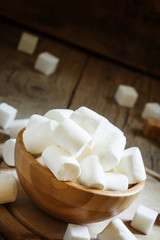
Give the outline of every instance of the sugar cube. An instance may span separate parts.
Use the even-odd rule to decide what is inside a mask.
[[[17,109],[10,105],[6,103],[1,103],[0,106],[0,126],[5,129],[8,128],[11,123],[15,118],[17,113]]]
[[[10,202],[14,202],[16,200],[17,194],[17,182],[15,178],[12,174],[7,173],[3,172],[5,173],[0,173],[0,204],[2,204]]]
[[[11,138],[16,138],[18,133],[25,127],[26,127],[28,120],[29,119],[15,119],[17,120],[13,120],[7,130],[8,130],[8,132]]]
[[[157,118],[155,119],[160,119],[160,104],[156,102],[149,102],[151,103],[146,103],[144,107],[141,115],[143,119],[147,118],[148,117]]]
[[[90,240],[90,236],[87,226],[78,225],[69,223],[66,230],[64,235],[63,240]]]
[[[17,49],[20,51],[30,54],[34,54],[32,53],[34,52],[38,42],[38,37],[26,32],[23,32],[20,39]]]

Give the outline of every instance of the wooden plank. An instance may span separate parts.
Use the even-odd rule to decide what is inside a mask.
[[[158,80],[151,78],[146,75],[140,74],[115,65],[100,58],[93,56],[95,57],[90,57],[85,69],[81,80],[78,86],[70,106],[70,108],[75,109],[79,107],[84,105],[94,110],[101,114],[107,118],[114,124],[123,130],[127,138],[127,147],[136,146],[140,148],[146,167],[150,168],[156,172],[160,173],[160,163],[159,158],[160,154],[160,150],[159,146],[156,142],[144,137],[142,132],[143,120],[141,117],[141,113],[143,109],[146,102],[160,102],[160,96],[159,92],[160,88],[160,83]],[[133,86],[138,91],[139,97],[137,101],[135,106],[131,109],[125,107],[121,107],[116,103],[114,99],[114,95],[116,91],[119,84],[125,84]]]
[[[31,55],[16,50],[22,31],[21,28],[7,24],[3,24],[1,21],[0,27],[3,38],[0,41],[0,80],[0,102],[7,102],[18,109],[18,113],[17,118],[28,117],[34,113],[44,114],[47,111],[53,108],[67,108],[69,102],[75,87],[79,79],[79,76],[83,70],[87,58],[87,54],[76,49],[63,44],[51,39],[44,38],[42,35],[38,35],[40,39],[37,47],[35,53]],[[56,56],[61,60],[55,73],[50,76],[46,76],[33,69],[36,58],[39,53],[43,52],[47,51]],[[14,32],[13,38],[10,37],[11,32]]]
[[[159,30],[160,26],[160,2],[157,0],[152,1],[148,0],[139,2],[135,1],[127,1],[123,0],[117,1],[101,0],[97,1],[87,0],[76,1],[72,0],[68,1],[58,0],[45,0],[25,1],[17,0],[13,1],[7,0],[1,0],[0,15],[32,28],[64,40],[116,60],[150,73],[160,76],[160,65],[159,60],[160,50],[159,46],[160,36]]]

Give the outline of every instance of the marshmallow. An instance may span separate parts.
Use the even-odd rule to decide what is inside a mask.
[[[17,194],[17,182],[13,175],[12,174],[4,173],[0,173],[0,204],[2,204],[10,202],[14,202],[16,200]]]
[[[119,163],[114,169],[115,172],[118,172],[124,174],[128,177],[129,183],[129,184],[133,184],[138,182],[143,181],[146,179],[146,175],[143,160],[140,151],[138,147],[132,147],[125,150],[124,151],[121,159]]]
[[[127,176],[126,176],[123,174],[111,172],[105,172],[105,176],[104,174],[105,180],[105,190],[110,191],[110,190],[117,191],[124,191],[128,189],[128,180]]]
[[[131,108],[134,106],[137,100],[138,96],[138,94],[134,87],[125,85],[119,85],[117,90],[115,94],[115,99],[117,103],[121,106],[123,106]]]
[[[76,161],[79,161],[85,158],[86,157],[87,157],[91,154],[92,150],[92,148],[89,144],[87,145],[86,145],[80,154],[81,155],[78,155],[76,159],[78,160]]]
[[[78,179],[79,183],[85,186],[92,188],[101,189],[99,190],[104,190],[105,186],[105,182],[104,173],[102,166],[99,160],[98,156],[92,155],[89,156],[85,158],[80,161],[79,162],[81,169],[81,174],[79,178]]]
[[[20,51],[30,54],[32,54],[34,51],[37,45],[38,41],[38,37],[28,33],[24,32],[23,32],[20,39],[17,49]]]
[[[150,103],[146,103],[142,112],[141,117],[144,119],[148,117],[157,118],[155,119],[160,119],[160,104],[159,104],[156,102],[152,102]]]
[[[2,154],[4,161],[8,166],[15,166],[15,162],[14,155],[15,147],[16,139],[14,138],[10,138],[12,139],[8,139],[4,144]]]
[[[55,130],[54,133],[53,137],[57,145],[58,145],[65,150],[71,154],[75,156],[76,156],[81,153],[84,148],[89,142],[91,140],[91,136],[82,128],[76,123],[70,119],[65,119],[63,122],[59,123],[59,124]]]
[[[93,135],[95,132],[95,131],[99,125],[103,120],[107,121],[107,119],[106,119],[97,113],[90,109],[86,107],[81,107],[74,111],[70,118],[78,124],[90,134],[93,136]]]
[[[5,129],[9,127],[10,123],[15,119],[17,113],[17,109],[11,106],[6,103],[1,103],[0,106],[0,126]]]
[[[107,226],[104,230],[97,235],[97,239],[100,240],[107,240],[105,239],[112,240],[137,240],[137,239],[125,225],[120,219],[113,219]]]
[[[18,133],[25,127],[26,127],[28,120],[29,119],[15,119],[17,120],[13,120],[8,128],[8,132],[11,138],[16,138]]]
[[[73,181],[77,179],[80,175],[81,174],[81,170],[77,160],[71,156],[66,152],[64,150],[57,146],[49,146],[44,150],[42,154],[42,158],[44,162],[46,165],[55,176],[58,179],[62,181]]]
[[[137,230],[145,234],[149,234],[150,233],[154,223],[159,213],[149,208],[142,205],[139,205],[139,206],[134,216],[132,221],[131,222],[131,226]]]
[[[50,110],[46,113],[45,113],[44,117],[54,120],[58,122],[61,122],[67,118],[69,118],[73,112],[73,110],[67,109],[53,109],[51,110]]]
[[[38,157],[36,158],[37,162],[39,162],[42,166],[46,167],[46,165],[41,155],[40,157]]]
[[[27,124],[26,127],[27,128],[32,127],[45,122],[49,121],[49,119],[43,116],[37,114],[33,114],[29,119]]]
[[[124,135],[118,132],[112,132],[114,133],[105,136],[96,143],[93,147],[92,154],[97,155],[99,156],[101,163],[105,172],[111,169],[116,166],[119,162],[125,147],[126,141],[126,139]]]
[[[56,69],[59,62],[59,59],[53,55],[47,52],[42,52],[44,53],[39,54],[35,63],[34,68],[44,74],[48,76],[55,72]]]
[[[56,121],[52,120],[45,122],[32,127],[30,127],[24,130],[23,135],[23,142],[26,149],[26,150],[32,154],[37,154],[43,152],[46,147],[51,145],[55,144],[55,142],[53,136],[53,132],[55,128],[56,128],[58,124]]]
[[[64,235],[63,240],[90,240],[90,236],[89,231],[87,227],[88,226],[85,226],[73,224],[69,223],[71,224],[68,224],[67,228]]]

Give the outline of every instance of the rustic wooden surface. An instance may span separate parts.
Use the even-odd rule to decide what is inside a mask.
[[[156,101],[160,103],[160,83],[159,79],[132,69],[128,67],[124,67],[120,64],[111,62],[106,59],[64,43],[58,41],[51,37],[47,37],[28,28],[17,26],[0,19],[0,33],[1,31],[0,43],[0,102],[7,102],[18,109],[17,119],[30,117],[34,113],[43,114],[51,108],[69,108],[74,110],[80,106],[84,105],[107,117],[110,121],[123,130],[127,138],[127,147],[138,146],[141,150],[145,166],[160,174],[160,147],[156,142],[143,136],[142,130],[143,122],[141,118],[141,113],[146,102]],[[34,70],[33,66],[38,54],[43,51],[48,51],[61,59],[55,74],[47,77]],[[114,100],[114,95],[118,85],[124,83],[135,87],[139,94],[138,100],[134,108],[130,109],[118,106]],[[16,48],[21,34],[24,30],[36,34],[39,38],[39,42],[34,54],[30,55],[20,52]],[[2,137],[3,141],[6,138]]]
[[[71,0],[67,1],[61,0],[41,0],[27,1],[17,0],[13,1],[7,0],[1,0],[0,9],[0,15],[2,16],[38,30],[69,42],[107,57],[150,73],[156,75],[160,76],[160,60],[159,62],[160,50],[159,46],[160,38],[160,34],[159,30],[160,26],[160,4],[159,0],[153,0],[137,1],[115,0],[111,1],[107,0],[85,0],[77,1]]]

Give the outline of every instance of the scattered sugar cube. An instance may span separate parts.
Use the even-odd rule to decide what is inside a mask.
[[[152,117],[147,117],[144,121],[143,130],[144,136],[148,137],[152,139],[154,139],[158,141],[160,144],[160,119],[150,118]]]
[[[0,106],[0,126],[5,129],[8,128],[11,123],[15,118],[17,113],[17,109],[10,105],[6,103],[1,103]]]
[[[11,138],[16,138],[18,133],[25,127],[26,127],[28,120],[29,119],[15,119],[17,120],[13,120],[7,130],[8,130],[8,132]]]
[[[44,53],[39,54],[35,63],[34,68],[44,74],[48,76],[55,72],[56,69],[59,62],[59,59],[53,55],[47,52],[42,52]]]
[[[129,183],[129,184],[133,184],[144,180],[146,179],[146,175],[143,161],[141,153],[138,147],[130,147],[132,148],[125,149],[123,152],[121,159],[119,163],[114,169],[115,172],[118,172],[124,174],[128,177]]]
[[[33,53],[37,45],[38,41],[38,37],[28,33],[24,32],[23,32],[20,39],[17,49],[20,51],[30,54],[34,54]]]
[[[4,161],[8,166],[15,166],[15,162],[14,155],[15,147],[16,139],[14,138],[10,138],[12,139],[8,139],[4,144],[2,154]]]
[[[88,187],[97,189],[104,190],[105,188],[105,183],[104,172],[102,166],[98,157],[99,156],[91,155],[83,159],[79,162],[80,168],[81,166],[81,174],[79,178],[78,179],[79,183]]]
[[[149,208],[142,205],[139,205],[139,206],[135,214],[131,223],[131,226],[137,230],[145,234],[149,234],[158,215],[158,212],[155,211]]]
[[[0,175],[0,204],[6,204],[4,203],[14,202],[16,200],[17,194],[17,181],[16,179],[12,174],[4,172],[1,172]]]
[[[55,176],[58,179],[62,181],[73,181],[77,179],[80,175],[81,174],[81,170],[77,160],[61,148],[57,146],[49,146],[44,150],[42,154],[42,158],[47,167],[48,167]]]
[[[78,225],[69,223],[66,230],[64,235],[63,240],[90,240],[90,235],[87,227],[85,226]]]
[[[149,102],[151,103],[146,103],[143,110],[141,115],[143,119],[144,119],[148,117],[157,118],[155,119],[160,119],[160,104],[156,102]]]
[[[44,117],[54,120],[58,122],[61,122],[67,118],[69,118],[73,112],[73,110],[67,109],[53,109],[51,110],[50,110],[46,113],[45,113]]]
[[[117,90],[115,94],[115,99],[117,103],[121,106],[123,106],[131,108],[134,106],[137,100],[138,96],[138,94],[134,87],[125,85],[119,85]]]
[[[106,227],[104,230],[97,235],[97,239],[100,240],[137,240],[137,239],[125,225],[121,220],[117,218],[118,219],[113,219]]]

